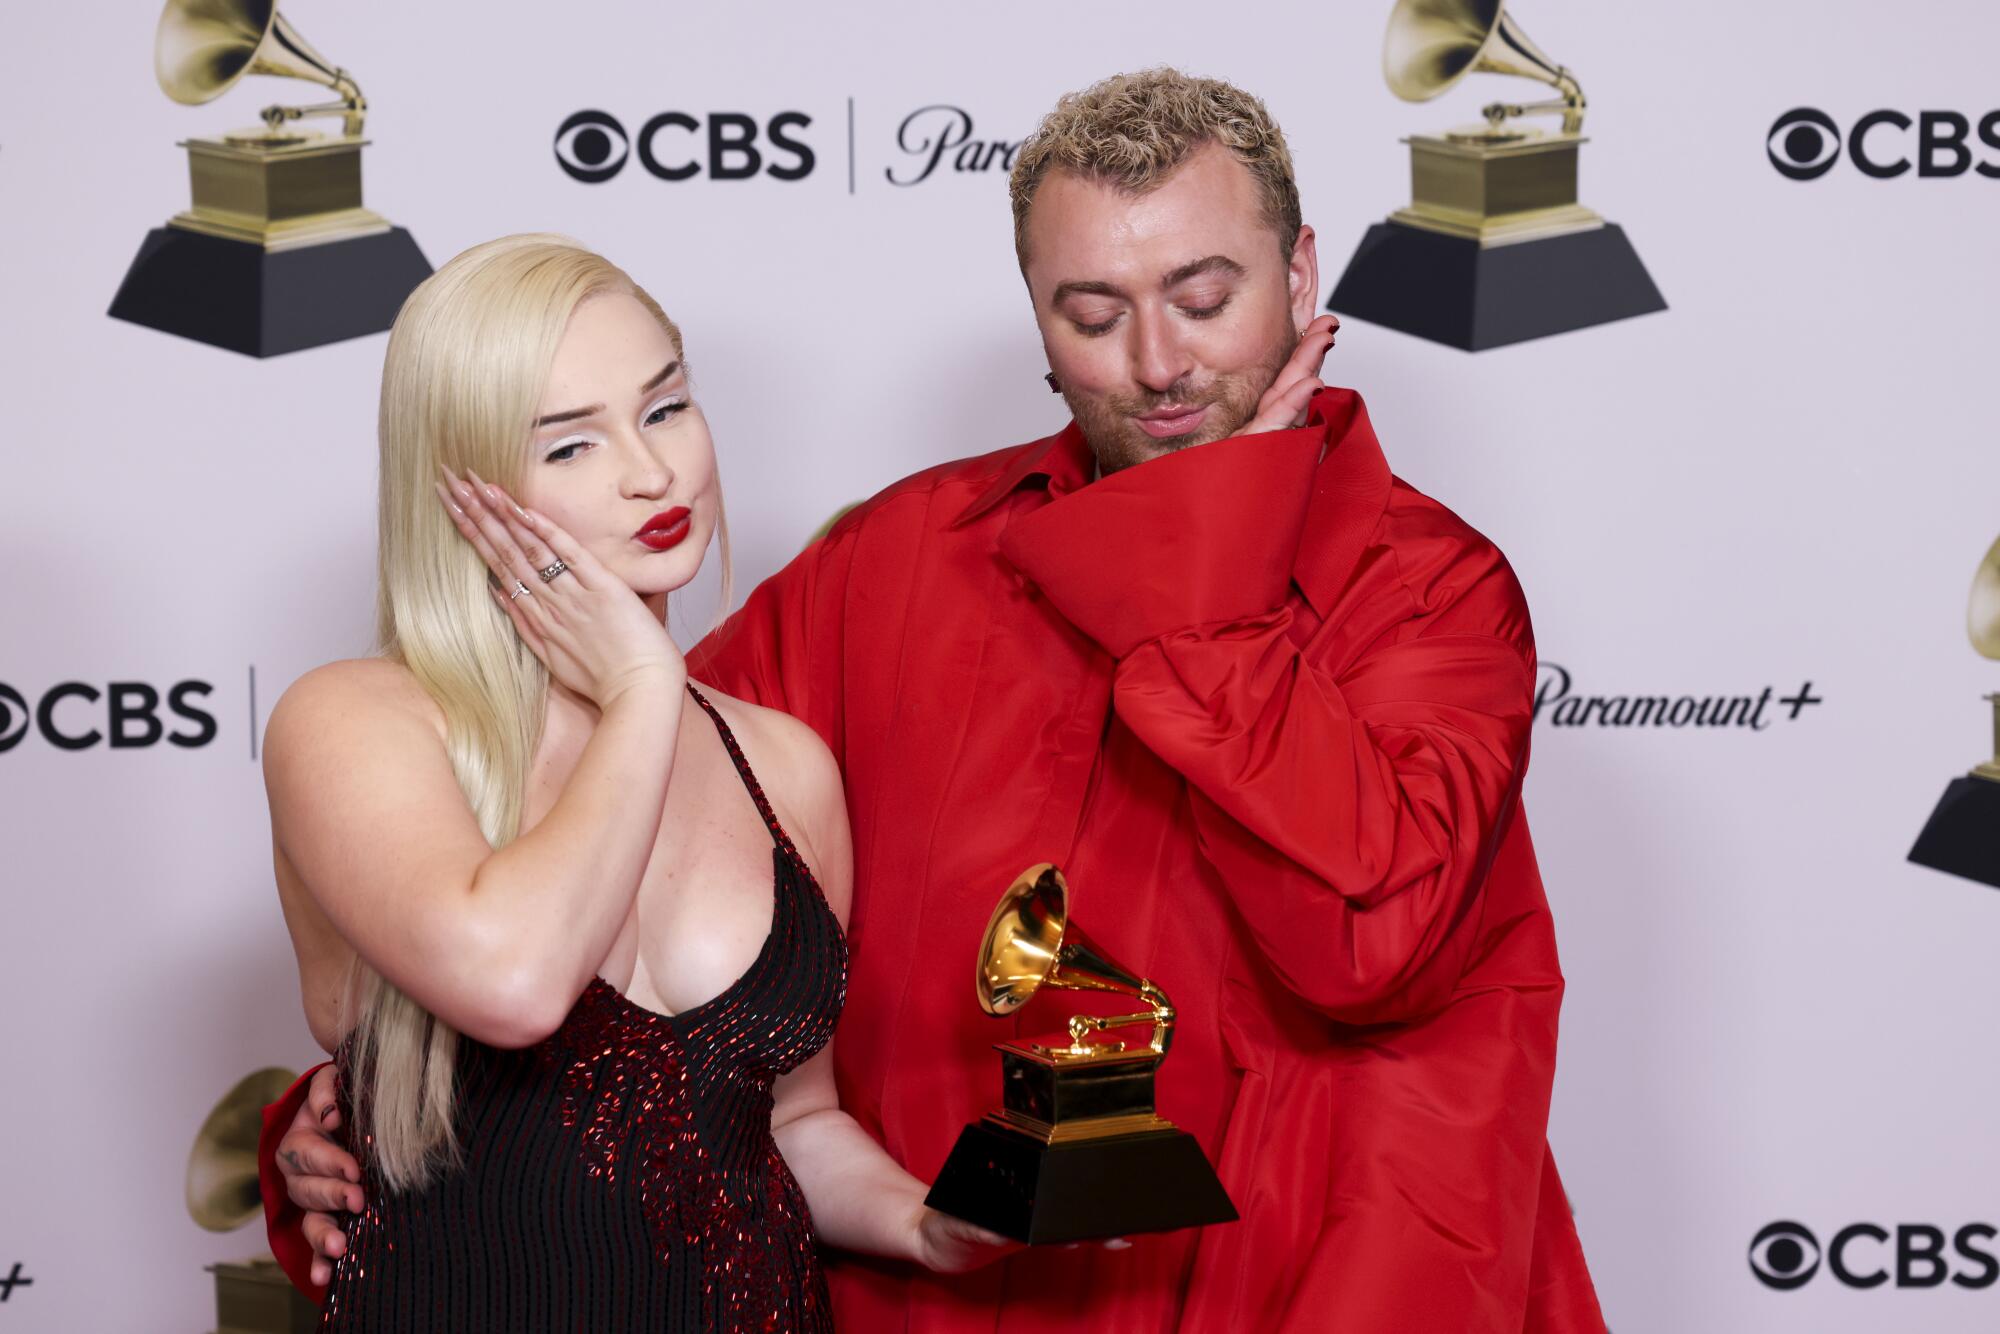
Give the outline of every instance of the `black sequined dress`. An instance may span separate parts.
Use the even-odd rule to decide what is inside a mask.
[[[557,1032],[532,1049],[500,1050],[462,1038],[459,1047],[459,1125],[465,1164],[419,1191],[389,1196],[375,1183],[366,1212],[347,1221],[348,1253],[336,1264],[321,1328],[340,1331],[588,1332],[755,1331],[765,1334],[831,1330],[831,1314],[806,1204],[771,1135],[772,1083],[828,1042],[844,1000],[847,955],[839,926],[715,708],[690,686],[690,693],[713,720],[775,841],[774,912],[770,934],[751,968],[715,999],[671,1017],[647,1010],[594,978]]]

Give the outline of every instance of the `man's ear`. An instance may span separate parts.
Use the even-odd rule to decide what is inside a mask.
[[[1311,225],[1301,225],[1288,266],[1288,295],[1295,328],[1303,328],[1316,317],[1319,298],[1319,278],[1316,247],[1316,235]]]

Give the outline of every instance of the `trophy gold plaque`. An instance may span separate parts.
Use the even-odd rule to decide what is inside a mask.
[[[1484,124],[1410,138],[1412,203],[1369,229],[1328,301],[1327,308],[1465,350],[1481,350],[1665,309],[1665,303],[1622,230],[1577,201],[1577,182],[1585,99],[1573,72],[1546,57],[1504,9],[1504,0],[1397,0],[1384,44],[1384,74],[1393,93],[1409,102],[1435,99],[1472,72],[1526,77],[1550,84],[1559,96],[1534,103],[1495,102],[1483,108]],[[1557,130],[1521,124],[1520,117],[1560,115]]]
[[[162,91],[179,104],[206,104],[252,74],[308,80],[334,90],[337,99],[308,106],[276,104],[262,110],[262,127],[182,142],[190,161],[191,206],[148,234],[108,312],[114,317],[262,358],[388,329],[409,291],[432,271],[410,234],[362,205],[361,168],[366,102],[351,73],[330,63],[306,42],[271,0],[168,0],[155,37],[155,72]],[[299,127],[302,118],[339,117],[337,135]]]
[[[212,1109],[198,1132],[189,1157],[185,1184],[187,1211],[198,1225],[211,1232],[233,1231],[261,1213],[256,1155],[264,1105],[281,1097],[296,1077],[292,1071],[274,1067],[257,1071],[239,1081]],[[320,1326],[321,1314],[317,1306],[295,1290],[274,1259],[262,1256],[239,1262],[222,1262],[208,1267],[216,1277],[217,1334],[306,1334]]]
[[[1993,708],[1994,758],[1976,765],[1969,774],[1952,780],[1910,852],[1912,862],[2000,888],[2000,693],[1985,696]],[[1985,657],[2000,660],[2000,540],[1996,540],[1984,557],[1974,577],[1968,612],[1968,632],[1974,648]]]
[[[928,1205],[1029,1244],[1058,1243],[1232,1221],[1238,1214],[1195,1139],[1155,1113],[1153,1080],[1171,1042],[1175,1012],[1163,990],[1114,962],[1070,920],[1066,879],[1051,863],[1024,871],[995,908],[981,945],[976,978],[978,1002],[989,1015],[1009,1016],[1041,989],[1107,992],[1133,997],[1147,1007],[1139,1012],[1110,1016],[1074,1015],[1066,1039],[1000,1041],[1003,1106],[965,1128],[926,1198]],[[1133,1044],[1105,1036],[1107,1030],[1149,1025],[1149,1041]]]

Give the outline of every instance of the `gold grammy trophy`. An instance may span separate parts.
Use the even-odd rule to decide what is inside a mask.
[[[2000,888],[2000,692],[1986,696],[1994,710],[1993,758],[1974,767],[1968,775],[1953,779],[1909,854],[1909,861]],[[1994,541],[1975,573],[1968,611],[1968,633],[1975,650],[1988,659],[2000,659],[2000,540]]]
[[[432,271],[408,233],[362,205],[361,169],[366,102],[352,75],[314,51],[271,0],[168,0],[155,35],[155,76],[173,101],[191,106],[215,100],[249,74],[301,79],[333,89],[337,99],[312,105],[274,104],[263,109],[261,127],[185,141],[191,180],[192,205],[149,234],[111,306],[111,316],[261,357],[386,330],[411,289]],[[338,134],[303,128],[297,121],[338,116]]]
[[[1429,101],[1454,87],[1469,73],[1491,73],[1534,79],[1552,86],[1559,96],[1534,103],[1494,102],[1483,108],[1484,123],[1435,135],[1410,135],[1412,202],[1369,230],[1329,299],[1328,308],[1463,349],[1480,350],[1664,309],[1665,303],[1621,229],[1577,202],[1577,182],[1585,99],[1574,74],[1545,55],[1504,9],[1504,0],[1398,0],[1385,37],[1384,74],[1393,93],[1408,101]],[[1521,117],[1560,115],[1559,130],[1521,124]]]
[[[1003,1106],[965,1128],[926,1199],[930,1206],[1030,1244],[1058,1243],[1231,1221],[1239,1216],[1195,1139],[1155,1113],[1154,1077],[1170,1046],[1176,1013],[1162,989],[1112,961],[1069,917],[1067,883],[1058,868],[1045,863],[1030,868],[1009,888],[991,917],[979,953],[976,982],[978,1003],[991,1016],[1011,1015],[1042,989],[1117,993],[1140,1001],[1143,1011],[1106,1017],[1077,1014],[1068,1021],[1067,1039],[1000,1041]],[[1105,1036],[1107,1030],[1148,1025],[1149,1040],[1133,1044]]]
[[[211,1232],[231,1232],[261,1214],[256,1154],[264,1106],[282,1096],[297,1076],[281,1068],[266,1068],[243,1078],[214,1107],[198,1132],[189,1157],[185,1185],[188,1213],[198,1225]],[[217,1334],[304,1334],[319,1327],[321,1314],[316,1305],[295,1290],[273,1259],[264,1256],[240,1262],[222,1262],[209,1267],[217,1279]]]

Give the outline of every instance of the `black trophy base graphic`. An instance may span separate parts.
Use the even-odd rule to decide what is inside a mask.
[[[1164,1130],[1119,1137],[1048,1144],[977,1121],[965,1128],[927,1197],[928,1205],[1016,1240],[1038,1245],[1107,1238],[1237,1220],[1238,1214],[1195,1140],[1184,1131]]]
[[[1907,857],[1912,862],[2000,889],[2000,782],[1969,775],[1952,780]]]
[[[1329,299],[1327,309],[1461,349],[1479,351],[1666,309],[1666,304],[1622,230],[1615,225],[1539,239],[1483,248],[1476,241],[1391,222],[1371,226]]]
[[[412,289],[433,271],[406,229],[271,252],[257,245],[164,226],[150,231],[109,310],[112,317],[260,358],[314,347],[387,330]]]

